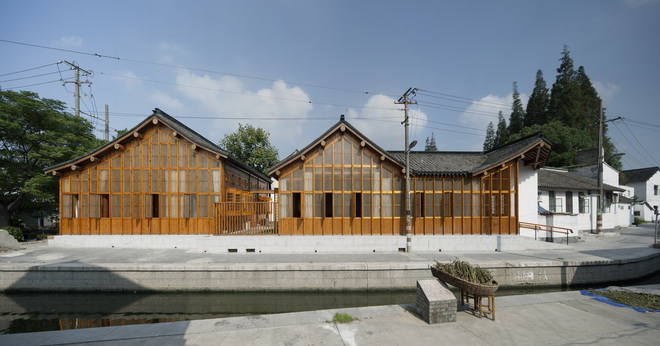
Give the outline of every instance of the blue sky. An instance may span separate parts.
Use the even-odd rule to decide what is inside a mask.
[[[461,97],[450,100],[418,95],[416,100],[428,103],[411,107],[412,122],[411,135],[423,150],[424,139],[434,131],[439,150],[480,150],[488,121],[494,121],[500,104],[510,104],[511,84],[517,81],[524,100],[532,91],[536,69],[542,69],[549,87],[554,82],[562,45],[567,44],[577,67],[583,64],[604,101],[608,116],[626,116],[631,133],[623,123],[611,127],[610,134],[624,155],[625,169],[657,165],[660,160],[659,128],[639,125],[638,121],[660,125],[657,109],[660,51],[660,0],[623,0],[615,1],[466,1],[458,2],[424,1],[230,1],[123,1],[101,2],[77,1],[3,1],[0,5],[0,39],[119,57],[120,61],[0,42],[0,75],[63,60],[73,61],[94,72],[91,90],[85,86],[82,111],[93,110],[91,93],[101,117],[104,103],[110,106],[110,125],[114,130],[133,126],[158,106],[214,142],[236,129],[240,121],[268,129],[281,158],[309,143],[345,114],[356,127],[386,149],[403,149],[402,111],[392,102],[410,86]],[[58,74],[11,81],[4,80],[57,72],[57,64],[25,73],[0,76],[2,89],[58,79]],[[45,97],[60,99],[73,106],[72,86],[51,83],[24,88]],[[127,59],[198,68],[208,72],[132,62]],[[367,94],[316,87],[312,85],[371,92]],[[197,119],[184,117],[218,117],[246,119]],[[59,65],[65,78],[73,74],[63,65]],[[444,105],[434,109],[428,102]],[[294,121],[280,118],[304,118]]]

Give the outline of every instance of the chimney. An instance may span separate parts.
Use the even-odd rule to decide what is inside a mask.
[[[344,114],[341,114],[340,117],[340,121],[344,121],[345,119],[345,118]]]

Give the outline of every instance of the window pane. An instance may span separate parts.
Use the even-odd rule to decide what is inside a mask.
[[[333,162],[335,166],[341,165],[342,151],[342,139],[340,138],[334,145],[334,158]]]
[[[434,209],[433,208],[433,193],[426,193],[424,194],[425,198],[425,202],[424,204],[425,210],[425,217],[432,217]]]
[[[351,207],[352,209],[351,202],[351,198],[352,194],[348,193],[344,193],[343,196],[344,200],[343,201],[343,216],[346,217],[351,217],[352,212]]]
[[[471,194],[463,194],[463,216],[467,217],[471,216]]]
[[[344,160],[343,164],[346,165],[352,165],[352,156],[353,158],[352,151],[353,147],[351,142],[345,139],[344,140]]]
[[[313,189],[313,168],[309,167],[307,167],[306,169],[305,167],[304,178],[304,191],[312,191]]]
[[[320,153],[315,156],[314,164],[318,166],[322,165],[323,164],[322,157],[323,159],[322,152],[318,152]]]
[[[302,180],[303,174],[302,169],[297,169],[293,171],[293,190],[291,191],[302,191],[303,189],[303,184]]]
[[[371,194],[363,194],[363,217],[371,217],[371,201],[372,197]]]
[[[342,189],[342,168],[340,167],[334,167],[333,175],[334,179],[334,190],[337,191],[341,191]]]
[[[472,216],[475,217],[481,216],[480,199],[480,194],[472,194]]]
[[[429,191],[433,191],[433,179],[425,179],[425,190]]]
[[[352,168],[350,167],[344,167],[343,170],[344,174],[343,176],[344,190],[347,191],[352,191],[352,175],[351,177]]]
[[[323,184],[324,191],[332,191],[333,182],[332,177],[332,167],[324,167],[324,186]]]
[[[461,178],[454,178],[453,190],[458,191],[462,190],[461,189]]]
[[[404,184],[405,182],[403,176],[396,174],[395,177],[395,185],[394,187],[396,191],[404,191],[405,189]]]
[[[324,153],[324,164],[326,165],[330,165],[332,164],[333,152],[333,147],[332,145],[328,145]]]
[[[366,191],[371,191],[371,183],[370,179],[371,173],[371,167],[367,166],[362,167],[363,173],[363,190]]]
[[[372,197],[373,212],[372,217],[381,217],[381,203],[380,194],[373,194]]]
[[[323,194],[319,193],[315,193],[317,194],[314,194],[315,198],[314,205],[314,217],[323,217]]]
[[[290,183],[290,179],[291,175],[287,175],[287,176],[281,178],[279,182],[280,183],[279,187],[280,191],[290,191],[290,186],[289,188]]]
[[[435,217],[440,217],[444,216],[443,211],[443,194],[441,193],[436,193],[435,195],[434,193],[435,205]]]
[[[335,193],[333,197],[333,217],[341,217],[342,207],[341,209],[341,204],[342,198],[341,194]]]
[[[394,216],[397,217],[401,217],[404,213],[404,207],[403,203],[404,199],[404,194],[402,193],[395,193],[394,196]]]
[[[383,199],[383,217],[392,217],[392,194],[387,193],[389,194],[384,194],[382,195]]]
[[[280,208],[280,217],[285,218],[290,217],[289,213],[288,212],[289,208],[288,207],[291,196],[291,194],[287,193],[283,193],[285,194],[280,194],[280,202],[279,200]]]
[[[198,196],[199,200],[200,212],[200,217],[208,217],[208,210],[209,206],[208,199],[209,195],[200,195]]]
[[[82,196],[83,198],[83,213],[82,217],[84,218],[88,218],[89,216],[90,204],[90,200],[89,195],[86,194]]]
[[[383,183],[382,181],[383,187],[383,191],[392,191],[392,172],[386,169],[384,169],[383,172]]]
[[[361,191],[361,174],[360,167],[353,167],[353,187],[354,191]]]
[[[132,213],[131,204],[131,195],[129,195],[125,194],[123,200],[124,198],[124,204],[123,209],[124,209],[123,213],[123,217],[131,217]]]
[[[315,167],[314,170],[314,190],[317,191],[323,191],[322,178],[322,168],[320,167]]]
[[[111,217],[117,217],[115,218],[121,217],[121,202],[120,204],[121,199],[121,195],[115,194],[113,194],[111,200],[111,205],[112,203],[111,210]]]
[[[435,191],[443,191],[443,189],[442,178],[435,178]]]
[[[308,193],[304,195],[304,213],[303,217],[312,217],[313,215],[313,195],[310,193]]]
[[[424,179],[422,178],[416,178],[413,180],[415,183],[414,187],[415,191],[424,191]]]
[[[71,195],[63,195],[62,198],[63,202],[62,209],[62,217],[65,218],[71,218]]]
[[[360,165],[361,163],[361,150],[357,146],[353,148],[353,164],[356,165]]]
[[[100,179],[99,177],[100,183],[100,191],[103,192],[108,192],[108,170],[106,169],[102,170],[100,170]]]

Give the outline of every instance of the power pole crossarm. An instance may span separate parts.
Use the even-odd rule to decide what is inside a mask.
[[[65,81],[64,83],[75,83],[75,106],[76,116],[80,116],[80,88],[81,84],[93,84],[89,81],[80,82],[80,72],[83,71],[83,76],[87,76],[92,74],[92,72],[81,68],[76,64],[78,63],[65,61],[63,62],[69,65],[71,69],[75,71],[75,77],[76,77],[75,81]]]

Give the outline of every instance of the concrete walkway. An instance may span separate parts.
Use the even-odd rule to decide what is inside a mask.
[[[214,254],[191,250],[169,249],[130,249],[61,247],[41,245],[26,245],[22,250],[0,253],[0,290],[22,291],[51,289],[56,291],[71,290],[78,291],[115,290],[119,291],[180,290],[373,290],[414,289],[416,280],[430,277],[429,265],[436,261],[452,261],[455,257],[489,269],[503,286],[528,285],[569,285],[633,279],[656,272],[660,265],[660,249],[650,248],[653,241],[653,229],[651,225],[640,227],[622,229],[617,237],[591,238],[587,241],[571,244],[571,248],[558,250],[540,250],[473,252],[392,252],[370,253],[304,254],[232,253]]]
[[[497,298],[497,320],[480,319],[459,308],[456,323],[428,325],[415,315],[411,306],[384,306],[317,311],[154,324],[7,335],[0,335],[0,345],[45,345],[68,344],[109,345],[347,345],[567,345],[584,344],[607,345],[657,345],[660,338],[660,313],[640,313],[628,308],[622,308],[598,302],[573,291]],[[329,323],[336,312],[346,313],[360,320],[347,324]]]

